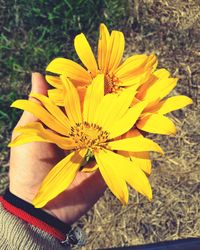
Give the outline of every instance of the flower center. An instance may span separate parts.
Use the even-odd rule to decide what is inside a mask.
[[[102,127],[99,126],[93,123],[83,122],[84,123],[75,124],[77,125],[71,128],[70,137],[72,137],[77,145],[76,149],[87,148],[92,149],[96,149],[97,147],[102,146],[101,144],[106,142],[108,139],[109,132],[103,130]],[[107,144],[103,145],[106,146],[106,145]]]
[[[112,75],[112,76],[108,74],[106,74],[105,77],[105,93],[113,93],[113,92],[115,93],[121,90],[121,89],[118,83],[119,82],[117,77],[116,77]]]

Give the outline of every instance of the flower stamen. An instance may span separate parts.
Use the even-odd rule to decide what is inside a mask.
[[[118,93],[121,89],[121,88],[118,83],[119,83],[119,79],[116,76],[107,74],[105,76],[105,91],[106,95],[108,93]]]
[[[73,127],[71,127],[71,130],[69,136],[74,139],[75,143],[77,144],[76,149],[88,148],[89,149],[93,150],[97,148],[101,143],[104,143],[104,147],[106,146],[105,143],[108,139],[109,134],[108,132],[103,130],[100,126],[94,123],[89,123],[84,121],[83,123],[78,123]]]

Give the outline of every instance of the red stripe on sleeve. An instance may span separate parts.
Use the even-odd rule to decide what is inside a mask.
[[[21,209],[16,207],[8,202],[9,201],[4,200],[2,196],[0,196],[0,201],[5,209],[12,214],[29,223],[30,224],[35,226],[48,233],[58,239],[62,241],[66,239],[65,235],[53,227],[29,214]]]

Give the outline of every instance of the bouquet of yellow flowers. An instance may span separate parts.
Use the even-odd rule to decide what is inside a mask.
[[[128,184],[138,192],[144,195],[150,200],[152,199],[152,190],[147,176],[151,174],[151,161],[149,152],[154,151],[163,154],[161,147],[152,140],[145,138],[143,131],[153,133],[169,135],[175,134],[176,130],[174,123],[165,114],[184,107],[193,102],[190,98],[182,95],[165,98],[175,87],[178,79],[171,77],[169,72],[165,68],[157,69],[157,59],[155,55],[134,55],[122,61],[125,43],[123,33],[118,31],[109,32],[105,25],[101,23],[98,45],[98,54],[97,61],[86,38],[82,33],[76,36],[74,42],[75,49],[84,67],[69,59],[57,58],[50,62],[46,69],[46,80],[53,88],[48,91],[48,96],[32,92],[31,96],[41,102],[42,106],[32,100],[17,100],[11,106],[28,111],[40,120],[14,129],[19,135],[8,145],[15,146],[31,142],[45,142],[55,144],[66,152],[66,157],[55,165],[45,178],[33,202],[34,207],[42,207],[66,189],[73,181],[78,171],[87,172],[99,170],[109,189],[123,204],[127,204],[129,195],[127,185]]]

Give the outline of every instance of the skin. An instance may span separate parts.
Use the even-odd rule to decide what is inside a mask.
[[[65,155],[64,151],[53,144],[40,142],[34,142],[11,148],[10,159],[10,169],[9,173],[10,183],[10,190],[13,194],[30,203],[35,196],[43,180],[47,174]],[[71,224],[77,220],[91,208],[103,194],[106,188],[106,185],[98,170],[92,173],[85,173],[79,172],[69,188],[47,204],[43,209],[44,210],[65,223]],[[38,73],[32,73],[32,88],[31,92],[47,95],[48,85],[43,76]],[[22,115],[16,126],[23,126],[30,122],[37,121],[37,118],[28,112],[25,111]],[[12,138],[16,138],[17,134],[13,133]],[[39,102],[32,98],[31,98],[34,102]]]

